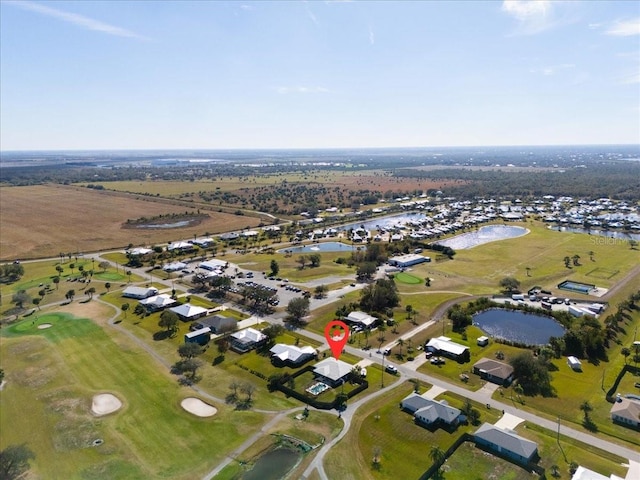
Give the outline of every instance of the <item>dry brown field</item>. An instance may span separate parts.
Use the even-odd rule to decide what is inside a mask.
[[[163,203],[151,197],[141,198],[88,189],[58,185],[20,187],[0,187],[0,259],[7,260],[57,256],[59,252],[88,252],[114,248],[121,248],[131,243],[138,246],[190,238],[208,232],[212,234],[258,226],[260,218],[204,210],[210,217],[197,226],[171,229],[125,229],[121,226],[126,220],[196,210],[188,207]]]
[[[143,181],[125,181],[101,182],[106,189],[126,192],[155,195],[166,197],[177,197],[183,194],[196,194],[202,191],[207,192],[217,190],[225,192],[232,192],[242,197],[249,197],[253,190],[280,184],[285,181],[290,184],[302,183],[307,184],[321,184],[329,188],[336,187],[346,190],[359,190],[364,189],[383,193],[387,191],[401,191],[441,189],[449,185],[462,183],[458,181],[440,181],[425,179],[394,177],[382,170],[368,170],[364,172],[313,171],[304,173],[273,174],[250,177],[227,177],[214,180],[199,180],[194,182],[157,180]]]

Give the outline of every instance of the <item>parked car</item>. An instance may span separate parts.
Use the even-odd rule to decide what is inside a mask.
[[[394,375],[398,373],[398,371],[396,367],[391,365],[387,365],[385,368],[385,371],[389,373],[394,374]]]

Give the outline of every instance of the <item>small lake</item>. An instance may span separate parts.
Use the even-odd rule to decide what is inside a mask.
[[[441,241],[435,242],[441,245],[453,248],[455,250],[460,250],[469,249],[479,245],[495,241],[519,237],[529,233],[528,229],[518,226],[496,225],[490,225],[482,227],[476,231],[463,234]]]
[[[286,448],[276,448],[263,455],[258,459],[253,468],[242,476],[242,480],[280,480],[295,466],[301,457],[301,455],[298,451]]]
[[[387,230],[403,226],[406,222],[413,221],[423,221],[430,217],[423,213],[409,212],[411,213],[404,213],[375,218],[370,220],[363,219],[363,221],[351,223],[335,227],[339,231],[348,231],[362,226],[367,230],[378,230],[382,228]]]
[[[287,247],[287,248],[278,250],[277,253],[306,253],[331,252],[352,251],[359,247],[350,245],[339,242],[325,242],[321,243],[317,243],[301,246]],[[365,248],[365,244],[360,247]]]
[[[136,228],[145,229],[164,229],[179,228],[189,226],[192,222],[192,220],[184,220],[182,221],[178,221],[173,223],[153,224],[149,224],[137,225]]]
[[[563,326],[550,317],[517,311],[513,311],[501,309],[490,309],[473,316],[473,324],[477,326],[484,332],[493,337],[500,338],[511,341],[532,345],[546,345],[549,341],[550,337],[561,337],[565,335],[565,330]]]

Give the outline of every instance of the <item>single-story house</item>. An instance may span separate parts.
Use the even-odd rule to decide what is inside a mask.
[[[618,397],[611,408],[610,412],[613,422],[626,426],[632,427],[637,429],[640,428],[640,400],[637,400],[628,398]]]
[[[190,240],[189,242],[202,248],[206,248],[210,246],[214,241],[214,239],[210,237],[200,237],[202,238],[197,238],[193,240]]]
[[[350,375],[353,367],[348,363],[338,360],[333,357],[329,357],[316,364],[313,370],[318,380],[330,386],[335,387],[346,381],[348,376]]]
[[[231,241],[235,240],[239,238],[239,234],[235,232],[227,232],[229,233],[224,233],[220,235],[220,239],[224,241]]]
[[[142,247],[137,247],[127,251],[128,254],[132,256],[141,256],[146,255],[153,252],[153,250],[148,248]]]
[[[514,371],[513,367],[505,363],[495,360],[483,357],[473,365],[473,373],[479,375],[480,377],[498,385],[507,386],[513,381],[513,377]]]
[[[124,289],[122,296],[126,298],[141,299],[147,298],[156,295],[159,293],[158,289],[151,287],[148,288],[146,287],[129,286]]]
[[[465,362],[470,360],[470,356],[469,347],[455,343],[449,337],[443,336],[430,339],[424,349],[433,353],[433,354],[446,356],[460,362]]]
[[[211,336],[209,327],[205,327],[185,334],[184,339],[185,343],[197,343],[200,345],[206,345],[210,340]]]
[[[439,424],[443,424],[449,426],[455,426],[461,421],[462,415],[460,410],[450,406],[444,401],[438,401],[424,397],[416,393],[413,393],[403,399],[400,405],[402,409],[413,415],[416,423],[426,426],[435,426]]]
[[[212,259],[207,261],[199,263],[198,267],[209,271],[222,270],[228,267],[228,262],[216,259]]]
[[[190,327],[190,330],[195,330],[207,327],[210,328],[212,333],[218,334],[234,330],[237,326],[237,322],[235,319],[217,314],[209,317],[201,318],[193,323]]]
[[[377,319],[374,317],[364,312],[359,311],[350,312],[345,319],[347,323],[360,326],[360,327],[368,329],[372,327],[375,323]]]
[[[530,463],[534,460],[538,452],[536,443],[520,436],[511,430],[501,428],[491,424],[485,423],[474,433],[474,439],[477,445],[483,446],[499,454],[522,464]]]
[[[580,360],[574,356],[568,356],[567,359],[567,363],[573,371],[580,371],[582,370],[582,366]]]
[[[314,348],[310,346],[299,347],[294,345],[280,344],[276,344],[270,349],[272,362],[276,365],[285,365],[293,367],[299,367],[316,356],[316,352]]]
[[[207,309],[202,307],[191,305],[189,302],[169,309],[169,310],[175,313],[179,316],[181,320],[186,321],[191,321],[200,318],[204,316],[208,313]]]
[[[164,265],[161,269],[166,272],[170,272],[179,271],[187,268],[188,266],[186,263],[177,261]]]
[[[608,477],[588,469],[582,466],[578,466],[575,472],[571,478],[571,480],[624,480],[624,479],[613,474]]]
[[[161,294],[143,299],[138,302],[142,305],[149,311],[157,311],[165,309],[175,305],[177,301],[167,294]]]
[[[258,347],[266,342],[268,337],[258,330],[252,328],[248,328],[234,333],[230,336],[231,341],[230,348],[238,353],[246,353]]]
[[[393,257],[388,260],[389,265],[396,266],[402,268],[406,268],[410,266],[422,263],[431,261],[430,257],[425,256],[416,254],[407,254],[405,255]]]
[[[177,241],[171,243],[167,246],[167,250],[170,251],[176,250],[185,251],[189,251],[194,249],[194,245],[186,241]]]

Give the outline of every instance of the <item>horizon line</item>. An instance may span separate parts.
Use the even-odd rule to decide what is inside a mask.
[[[640,142],[636,143],[561,143],[539,144],[497,144],[445,145],[417,146],[373,146],[369,147],[359,146],[319,147],[205,147],[174,147],[168,148],[156,147],[134,148],[80,148],[58,149],[12,149],[0,150],[0,154],[11,153],[44,152],[139,152],[166,151],[170,152],[187,151],[193,152],[200,151],[280,151],[287,150],[291,151],[320,150],[330,151],[341,150],[387,150],[443,148],[447,149],[458,148],[492,148],[529,147],[533,148],[548,147],[583,147],[616,146],[640,147]]]

